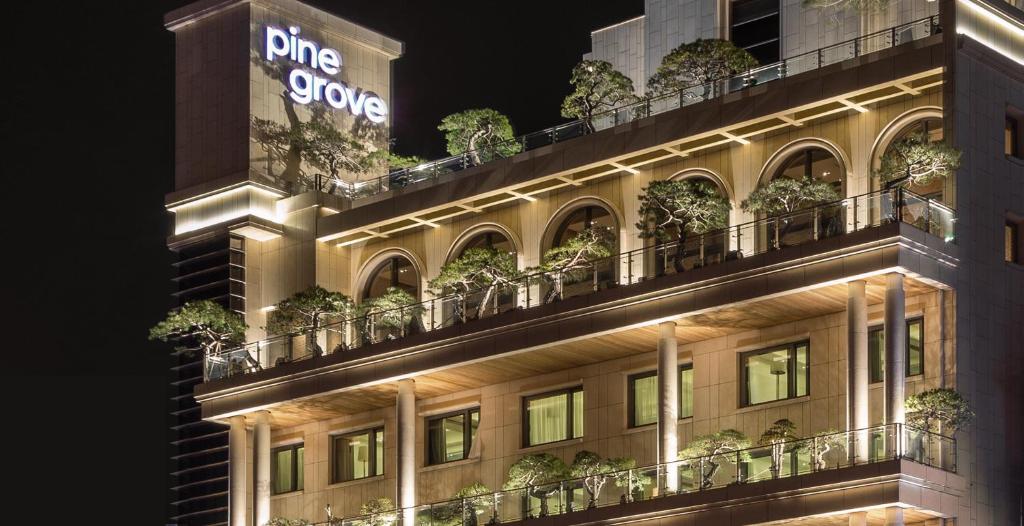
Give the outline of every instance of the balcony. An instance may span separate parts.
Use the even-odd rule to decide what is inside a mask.
[[[816,514],[833,514],[854,508],[865,508],[898,502],[921,519],[948,515],[936,495],[957,492],[963,483],[956,475],[956,439],[894,423],[860,430],[822,434],[773,446],[760,446],[730,452],[508,490],[357,517],[339,518],[318,524],[337,526],[374,526],[410,523],[416,526],[481,526],[530,520],[556,524],[584,524],[672,514],[691,513],[718,525],[722,519],[738,525],[798,518]],[[812,494],[814,502],[786,502]],[[844,483],[857,481],[857,489],[845,488]]]
[[[687,87],[677,92],[643,99],[637,102],[597,114],[590,123],[593,131],[581,119],[520,136],[509,141],[516,144],[520,153],[577,138],[588,134],[706,101],[755,86],[761,85],[825,67],[872,53],[923,39],[941,32],[938,14],[889,28],[750,70],[722,80]],[[311,190],[330,194],[354,200],[369,198],[396,189],[429,184],[450,177],[455,173],[476,166],[472,151],[462,153],[396,171],[365,181],[347,182],[323,176],[315,178]]]
[[[378,349],[394,353],[407,337],[420,345],[437,330],[439,339],[451,338],[455,333],[466,334],[520,322],[520,317],[531,311],[552,314],[551,309],[590,305],[590,296],[611,295],[618,299],[656,294],[658,289],[701,278],[711,273],[726,276],[763,267],[770,261],[811,257],[806,248],[833,248],[838,241],[862,245],[870,238],[864,235],[905,224],[922,234],[919,245],[942,252],[955,238],[955,212],[943,204],[902,189],[870,193],[728,228],[688,239],[683,245],[667,243],[578,264],[572,268],[533,274],[500,289],[485,289],[441,297],[387,311],[333,321],[316,330],[271,337],[205,357],[204,376],[207,383],[255,373],[298,362],[309,362],[307,368],[349,357],[372,357]],[[669,260],[679,260],[681,264],[669,264]],[[213,386],[202,391],[216,391]]]

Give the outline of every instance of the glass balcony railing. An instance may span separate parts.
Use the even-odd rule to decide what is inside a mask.
[[[866,464],[903,459],[956,473],[956,439],[900,424],[891,424],[859,430],[828,433],[773,445],[759,446],[620,471],[482,494],[476,496],[367,515],[335,519],[315,524],[327,526],[388,526],[404,524],[415,526],[479,526],[521,521],[529,518],[569,514],[590,509],[621,505],[732,486],[786,478]]]
[[[755,85],[759,85],[921,39],[941,32],[937,14],[919,20],[896,26],[750,70],[726,79],[687,87],[677,92],[643,99],[635,103],[600,113],[591,120],[592,127],[597,131],[712,99],[727,93],[733,93]],[[393,189],[439,180],[449,174],[475,166],[473,151],[466,152],[392,172],[386,175],[363,181],[349,182],[333,180],[325,176],[317,178],[313,190],[353,199],[359,199],[383,193]],[[536,132],[523,135],[509,141],[516,143],[519,151],[526,151],[579,137],[589,133],[588,125],[580,119]]]
[[[577,264],[572,268],[533,273],[501,286],[444,296],[390,310],[326,320],[319,329],[269,337],[204,357],[204,376],[207,381],[251,373],[286,363],[345,351],[497,315],[515,309],[530,309],[567,298],[590,294],[613,287],[625,287],[664,276],[686,272],[768,252],[806,244],[894,222],[904,222],[950,242],[954,240],[955,212],[943,204],[902,189],[891,189],[844,199],[699,235],[690,235],[685,240],[655,245]]]

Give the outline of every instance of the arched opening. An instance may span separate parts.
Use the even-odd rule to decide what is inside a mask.
[[[722,229],[701,235],[688,230],[683,251],[682,264],[685,270],[721,263],[727,258],[729,244],[728,225],[728,216]],[[656,275],[671,274],[677,272],[674,262],[675,253],[677,249],[675,241],[659,242],[651,238],[648,242],[653,249],[653,271]],[[703,170],[689,170],[672,176],[669,180],[683,180],[707,186],[731,204],[731,198],[724,185],[713,173]],[[665,228],[673,241],[678,238],[678,229],[674,224]],[[652,270],[648,265],[648,271]]]
[[[895,129],[895,133],[883,134],[884,143],[882,148],[876,149],[876,154],[872,160],[872,170],[878,170],[881,166],[882,159],[890,150],[894,143],[911,135],[923,134],[931,142],[938,142],[943,140],[944,136],[943,122],[940,114],[936,115],[931,112],[922,112],[921,116]],[[937,178],[926,185],[912,184],[906,188],[912,192],[922,196],[940,201],[943,201],[945,181]],[[882,185],[877,177],[872,177],[872,185],[874,189],[881,189]],[[901,122],[895,121],[892,126],[899,126]]]
[[[761,178],[761,184],[765,185],[782,178],[800,182],[811,181],[828,184],[834,191],[835,199],[824,203],[795,200],[791,211],[784,211],[769,217],[759,213],[758,218],[762,223],[758,236],[758,245],[763,248],[772,249],[795,245],[844,233],[846,228],[845,196],[846,192],[846,164],[840,152],[831,145],[820,141],[793,144],[780,150],[768,164]]]
[[[582,234],[594,235],[596,240],[594,244],[600,244],[611,254],[617,254],[619,245],[618,233],[619,227],[617,218],[611,210],[596,200],[588,200],[585,204],[571,208],[556,216],[549,226],[542,248],[542,257],[555,247],[573,246],[570,242]],[[566,297],[583,294],[611,286],[615,283],[617,272],[614,257],[608,257],[594,261],[592,257],[575,258],[584,262],[583,264],[552,276],[553,282],[545,285],[543,292],[545,298]]]
[[[406,292],[418,300],[420,291],[420,278],[415,266],[407,257],[399,254],[392,254],[380,260],[368,275],[360,292],[360,301],[377,298],[383,295],[389,288],[394,287]]]
[[[482,290],[468,294],[463,298],[447,299],[443,307],[446,323],[491,315],[513,309],[516,305],[516,289],[508,287],[492,287],[491,290]],[[472,249],[480,249],[493,250],[500,253],[509,254],[518,265],[518,257],[516,244],[507,232],[496,226],[485,226],[480,228],[472,229],[453,245],[446,262],[451,263]],[[445,290],[443,295],[447,296],[455,291]]]

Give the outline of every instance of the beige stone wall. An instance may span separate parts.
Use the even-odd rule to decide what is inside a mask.
[[[418,502],[425,503],[446,500],[460,488],[477,480],[492,488],[499,488],[510,465],[526,453],[549,452],[569,462],[577,451],[588,448],[605,456],[633,456],[641,466],[655,463],[656,441],[654,425],[631,430],[627,424],[627,376],[656,369],[656,351],[650,353],[461,392],[417,401]],[[679,420],[681,448],[695,435],[736,427],[754,439],[776,419],[787,418],[796,423],[801,436],[828,429],[845,429],[846,410],[846,317],[844,311],[759,330],[752,330],[680,346],[679,362],[694,364],[694,417]],[[336,514],[355,515],[361,502],[380,496],[395,497],[395,412],[393,407],[274,431],[273,446],[305,441],[305,490],[272,498],[272,515],[323,520],[323,507],[329,503]],[[738,407],[739,353],[777,344],[810,340],[810,388],[808,396],[745,408]],[[522,397],[577,385],[584,386],[584,437],[559,443],[522,448]],[[439,466],[424,466],[424,433],[426,417],[475,406],[481,407],[478,457]],[[385,475],[341,484],[329,484],[330,435],[367,428],[383,423],[385,427]],[[925,375],[907,379],[908,393],[939,386],[939,292],[907,298],[907,316],[925,316]],[[881,422],[881,389],[872,387],[872,422]],[[869,323],[880,323],[883,314],[881,303],[869,307]],[[951,343],[947,341],[948,364],[954,363]]]
[[[933,90],[920,96],[897,99],[884,105],[872,106],[868,113],[847,112],[817,123],[752,138],[749,145],[737,145],[708,152],[698,152],[687,158],[642,169],[639,174],[606,177],[580,187],[569,187],[538,196],[536,201],[488,209],[482,213],[442,223],[439,228],[424,228],[348,247],[321,246],[317,269],[319,282],[336,285],[336,289],[356,297],[375,257],[392,250],[402,251],[416,263],[421,273],[421,290],[426,290],[426,281],[437,274],[455,243],[464,232],[484,224],[494,224],[509,232],[519,245],[521,267],[536,265],[540,260],[543,237],[558,212],[575,200],[600,200],[613,210],[619,222],[619,251],[626,251],[644,247],[635,226],[638,220],[638,197],[650,179],[664,179],[691,169],[708,170],[718,177],[729,193],[734,207],[729,219],[732,225],[753,221],[755,217],[740,210],[740,203],[757,185],[766,167],[780,151],[792,146],[812,142],[825,145],[837,151],[846,167],[846,194],[851,197],[873,191],[871,174],[873,161],[885,144],[879,144],[890,124],[910,112],[941,107],[941,92]],[[421,294],[422,299],[429,299],[429,294]]]

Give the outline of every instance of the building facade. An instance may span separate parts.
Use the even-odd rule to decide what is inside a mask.
[[[1024,458],[1024,233],[1024,12],[1019,4],[992,0],[904,0],[877,12],[805,7],[799,0],[650,0],[643,16],[592,33],[591,59],[608,60],[641,90],[668,50],[698,38],[728,38],[760,58],[757,70],[601,114],[589,128],[578,121],[516,139],[522,152],[484,162],[467,153],[395,171],[324,154],[293,137],[352,138],[361,156],[387,150],[391,61],[402,55],[402,43],[293,0],[201,1],[166,16],[177,43],[176,188],[165,200],[175,226],[167,244],[180,255],[177,302],[214,298],[245,317],[247,343],[193,361],[181,357],[171,523],[259,525],[281,518],[327,524],[457,526],[526,520],[558,524],[657,522],[669,524],[1019,524]],[[639,237],[640,196],[653,180],[701,180],[729,202],[728,227],[664,244]],[[912,132],[951,144],[963,153],[956,174],[927,186],[887,189],[875,175],[892,143]],[[510,255],[523,275],[498,286],[461,293],[429,286],[446,264],[479,246]],[[314,285],[349,296],[357,306],[313,328],[282,335],[266,330],[279,302]],[[778,217],[747,213],[740,203],[774,179],[809,177],[829,184],[839,199]],[[905,397],[934,388],[953,388],[969,400],[977,417],[956,434],[920,430],[906,424]],[[523,482],[508,473],[523,458],[570,464],[581,450],[619,460],[599,473],[577,470]],[[554,267],[547,253],[597,231],[603,252]],[[780,443],[757,440],[781,418],[797,428]],[[707,451],[708,436],[728,430],[733,443]],[[383,496],[393,505],[363,506]]]

